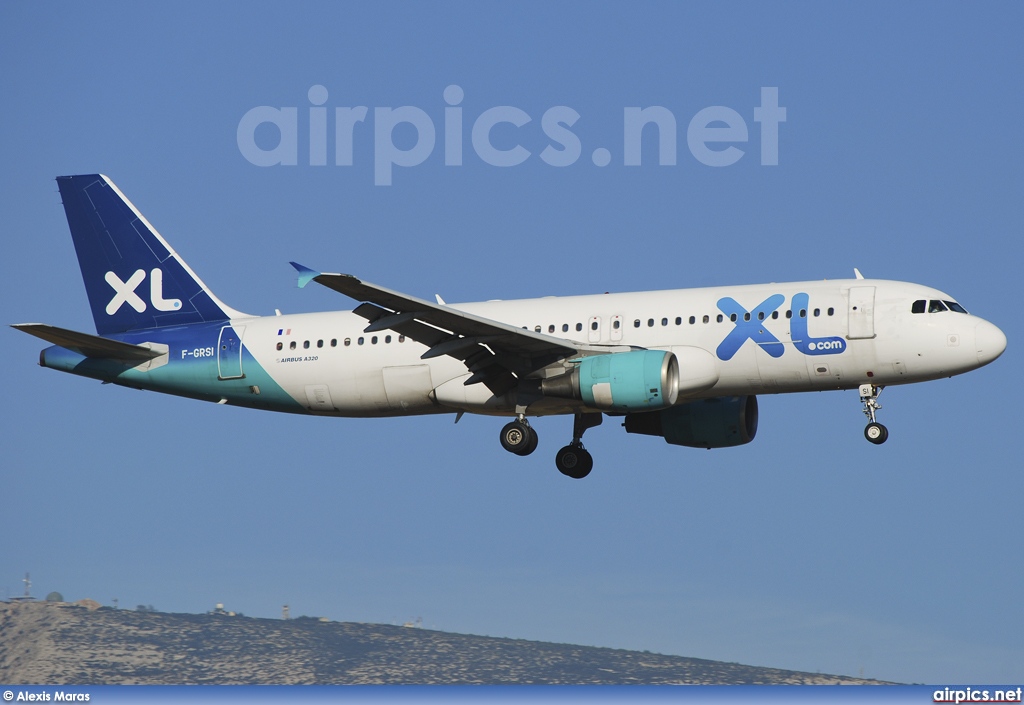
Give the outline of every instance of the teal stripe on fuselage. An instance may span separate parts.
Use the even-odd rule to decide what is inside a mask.
[[[154,343],[169,346],[165,364],[146,369],[146,365],[99,358],[89,358],[58,346],[45,349],[41,355],[41,364],[47,367],[116,384],[215,402],[226,400],[229,404],[282,412],[308,413],[307,409],[292,398],[269,374],[246,349],[243,342],[241,350],[241,377],[221,380],[219,373],[218,342],[223,323],[184,326],[180,328],[141,331],[110,337],[133,344]],[[230,373],[237,374],[237,360]]]

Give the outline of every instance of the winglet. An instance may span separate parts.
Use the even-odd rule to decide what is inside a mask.
[[[303,288],[311,281],[321,274],[321,273],[294,262],[289,263],[299,272],[298,281],[298,288]]]
[[[855,272],[856,279],[860,280],[864,279],[864,277],[861,273],[858,268],[854,267],[854,274]]]

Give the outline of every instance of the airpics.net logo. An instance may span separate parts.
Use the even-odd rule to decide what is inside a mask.
[[[308,141],[300,150],[299,107],[256,106],[245,113],[238,124],[236,134],[239,151],[250,164],[263,167],[300,165],[300,153],[305,165],[351,167],[357,158],[356,137],[372,128],[374,185],[391,186],[395,167],[410,168],[426,163],[441,139],[445,166],[458,167],[465,163],[464,146],[467,126],[473,155],[482,163],[501,168],[520,166],[535,155],[519,141],[530,141],[522,131],[535,129],[532,116],[516,106],[502,105],[486,109],[475,116],[464,115],[464,89],[450,84],[443,92],[444,107],[440,139],[433,117],[425,110],[416,106],[376,107],[371,111],[365,106],[327,108],[328,89],[318,84],[308,89]],[[685,126],[687,150],[698,163],[711,167],[728,167],[745,157],[752,130],[741,112],[727,106],[709,106],[695,113]],[[643,138],[656,140],[659,166],[676,166],[679,123],[675,115],[664,106],[623,107],[621,157],[623,166],[642,166]],[[551,167],[568,167],[580,161],[585,147],[572,128],[582,116],[568,105],[550,106],[540,118],[540,129],[549,143],[535,156]],[[757,127],[761,166],[774,166],[779,164],[779,126],[786,121],[786,108],[778,105],[778,87],[761,87],[759,104],[748,113]],[[597,167],[608,167],[615,159],[611,149],[600,147],[590,150],[590,159]],[[329,160],[328,135],[333,133],[333,160]],[[396,139],[396,131],[402,138],[415,134],[415,140]],[[495,145],[494,133],[500,133],[499,146]]]

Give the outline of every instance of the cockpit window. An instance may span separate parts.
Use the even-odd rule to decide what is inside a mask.
[[[912,305],[912,313],[917,314],[928,312],[929,313],[935,313],[949,311],[966,314],[969,313],[961,305],[954,301],[938,300],[915,300]]]

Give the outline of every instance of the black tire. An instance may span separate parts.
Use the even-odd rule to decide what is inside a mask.
[[[874,422],[867,424],[864,432],[865,438],[870,442],[876,445],[881,445],[888,439],[888,430],[884,425]]]
[[[532,427],[528,427],[530,435],[530,439],[525,449],[519,454],[523,456],[529,455],[537,449],[539,442],[539,438],[537,432]]]
[[[500,435],[500,443],[506,451],[519,455],[526,455],[534,451],[537,444],[537,434],[526,424],[516,420],[505,425],[502,429]]]
[[[560,473],[574,479],[581,479],[589,475],[593,467],[593,459],[591,454],[580,445],[569,445],[560,449],[556,455],[556,466]]]

